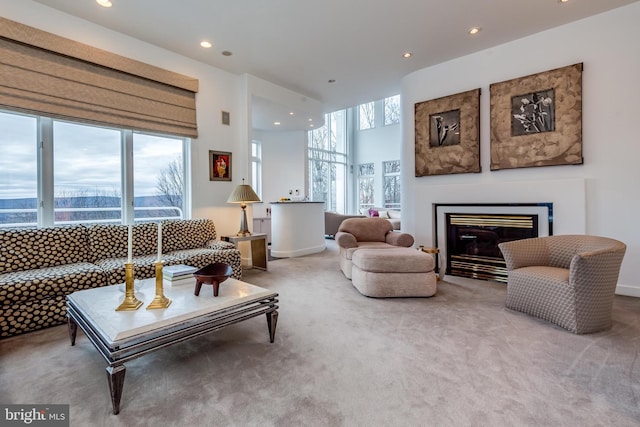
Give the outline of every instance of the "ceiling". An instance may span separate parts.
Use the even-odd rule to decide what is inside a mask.
[[[33,0],[108,28],[233,73],[247,73],[321,102],[326,112],[353,106],[400,93],[401,79],[411,72],[628,4],[639,0],[571,0],[563,4],[558,0],[327,0],[320,1],[300,0],[112,0],[112,8],[103,8],[93,0]],[[253,109],[254,118],[267,127],[271,119],[268,101]],[[199,42],[206,39],[214,45],[209,49],[200,48]],[[473,37],[467,33],[471,27],[480,27],[481,31]],[[401,56],[405,51],[413,54],[408,60]],[[286,111],[288,107],[281,105],[274,109]],[[223,55],[223,51],[232,52],[230,56]]]

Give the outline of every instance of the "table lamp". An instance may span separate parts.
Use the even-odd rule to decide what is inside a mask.
[[[244,178],[242,179],[243,183],[237,186],[227,200],[228,203],[240,203],[242,211],[240,230],[237,234],[239,236],[248,236],[252,234],[248,231],[246,211],[246,203],[260,202],[261,200],[253,190],[250,185],[244,183]]]

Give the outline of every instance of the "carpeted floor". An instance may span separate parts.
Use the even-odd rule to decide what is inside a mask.
[[[0,341],[0,403],[69,403],[72,426],[530,426],[640,426],[640,363],[640,298],[616,297],[613,316],[614,326],[610,331],[584,336],[575,335],[544,322],[504,308],[505,288],[502,284],[447,277],[433,298],[374,299],[361,296],[339,270],[335,242],[327,239],[328,249],[320,254],[271,262],[267,272],[249,270],[243,280],[277,291],[281,299],[275,343],[270,344],[265,320],[262,316],[128,362],[120,415],[112,415],[103,359],[80,331],[76,347],[70,347],[65,325]]]

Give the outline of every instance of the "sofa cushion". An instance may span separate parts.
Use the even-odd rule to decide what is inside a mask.
[[[106,285],[106,277],[103,271],[96,265],[89,263],[77,263],[24,271],[18,271],[0,275],[0,305],[7,305],[30,300],[50,298],[61,295],[66,295],[79,290]]]
[[[93,260],[98,260],[108,258],[126,258],[128,250],[128,225],[100,224],[88,226],[88,232],[89,246]],[[132,227],[133,237],[133,256],[140,256],[149,255],[157,253],[157,223],[141,223],[136,224]]]
[[[125,270],[124,263],[127,261],[126,256],[119,258],[106,258],[94,261],[105,273],[107,279],[108,285],[113,285],[123,283],[125,282]],[[132,259],[134,266],[134,278],[139,279],[143,279],[151,277],[155,277],[155,263],[157,259],[157,255],[148,255],[144,256],[135,257]]]
[[[38,229],[8,229],[0,230],[0,274],[5,273],[44,268],[89,261],[87,234],[87,228],[82,225],[74,225],[70,226],[62,226]]]
[[[0,307],[2,314],[0,317],[0,337],[8,337],[23,333],[56,325],[63,324],[66,320],[66,296],[60,295],[53,298],[33,300]]]
[[[216,239],[216,229],[213,221],[208,219],[195,219],[191,220],[186,220],[164,221],[162,224],[162,237],[163,253],[167,253],[181,250],[207,247],[210,243]]]
[[[369,249],[360,249],[355,252],[352,257],[353,265],[358,267],[363,271],[386,273],[390,272],[407,273],[417,273],[433,271],[435,263],[433,257],[423,252],[408,248],[397,248],[395,249],[379,249],[375,250]]]

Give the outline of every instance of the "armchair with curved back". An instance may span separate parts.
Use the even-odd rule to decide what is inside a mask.
[[[499,247],[506,261],[508,276],[506,307],[546,320],[577,334],[591,333],[609,329],[612,325],[612,306],[620,268],[627,246],[618,240],[604,237],[584,235],[556,235],[518,240],[500,243]]]

